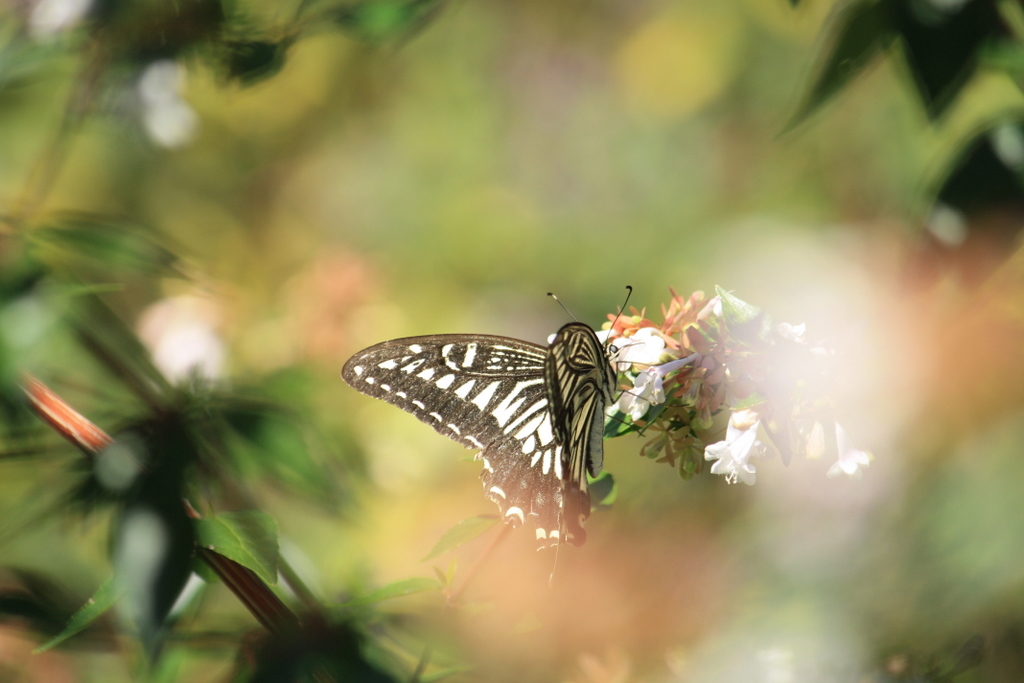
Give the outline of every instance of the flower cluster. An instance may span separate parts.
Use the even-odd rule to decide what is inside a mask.
[[[774,324],[766,313],[724,291],[709,299],[700,291],[686,298],[671,291],[671,301],[661,307],[661,324],[648,318],[645,310],[631,309],[631,315],[610,315],[602,333],[617,349],[615,360],[624,382],[619,399],[608,409],[607,438],[638,431],[649,436],[640,454],[675,467],[685,479],[703,470],[704,462],[713,461],[710,472],[721,475],[730,483],[755,484],[757,460],[778,454],[787,465],[794,452],[814,458],[827,454],[837,459],[827,475],[855,474],[870,461],[870,455],[852,446],[844,428],[835,421],[829,389],[837,353],[824,345],[808,344],[804,325]]]

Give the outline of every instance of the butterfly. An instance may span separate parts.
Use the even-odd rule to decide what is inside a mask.
[[[487,496],[499,506],[503,520],[514,527],[532,522],[540,548],[566,542],[582,546],[587,535],[582,527],[591,510],[587,475],[596,476],[603,466],[604,409],[612,403],[617,375],[611,364],[611,356],[590,326],[575,321],[561,327],[548,347],[501,336],[452,334],[411,337],[383,342],[359,351],[344,364],[341,377],[356,390],[399,407],[464,446],[480,450],[475,459],[483,461],[482,483]]]

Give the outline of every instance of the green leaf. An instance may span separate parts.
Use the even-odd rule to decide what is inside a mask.
[[[739,399],[731,406],[731,410],[736,411],[754,407],[767,402],[767,397],[758,392],[753,392],[743,399]]]
[[[716,291],[722,302],[723,317],[729,333],[737,340],[750,345],[761,343],[774,344],[774,338],[771,319],[763,310],[740,299],[716,285]]]
[[[617,499],[618,489],[614,478],[609,472],[605,471],[600,473],[597,477],[593,478],[588,476],[588,486],[590,493],[592,507],[600,507],[604,508],[612,506]]]
[[[438,580],[424,577],[414,577],[389,584],[360,597],[355,598],[343,604],[344,607],[362,606],[417,593],[439,590],[442,586]]]
[[[197,543],[250,569],[271,586],[277,582],[278,543],[276,521],[269,515],[260,511],[225,512],[212,518],[196,520]]]
[[[443,669],[420,677],[419,680],[423,683],[435,683],[449,677],[465,673],[473,669],[469,666],[463,665],[461,666],[455,666]]]
[[[291,43],[290,41],[272,42],[259,40],[247,41],[228,42],[225,46],[228,52],[226,63],[229,77],[243,86],[248,87],[273,76],[279,72],[284,65],[287,50]]]
[[[463,545],[476,538],[492,528],[498,520],[497,515],[482,515],[463,520],[444,533],[431,551],[421,561],[426,561]]]
[[[129,221],[122,218],[81,213],[64,213],[50,218],[47,224],[31,231],[30,237],[42,260],[55,264],[70,265],[72,269],[85,268],[105,275],[112,270],[129,270],[165,276],[180,276],[177,256],[166,244],[166,239],[150,227]]]
[[[869,64],[880,52],[891,44],[897,36],[894,16],[888,0],[862,0],[846,8],[839,14],[831,30],[831,43],[827,57],[819,59],[820,67],[814,80],[797,111],[782,132],[788,132],[803,122],[814,112],[842,89]]]
[[[377,43],[393,39],[407,39],[421,30],[438,15],[443,5],[443,0],[362,0],[334,12],[333,21],[355,37],[366,42]]]
[[[300,415],[283,407],[289,400],[293,406],[302,399],[293,395],[289,397],[281,396],[280,405],[268,401],[254,400],[242,395],[218,396],[211,404],[223,417],[230,429],[228,444],[235,463],[245,470],[255,469],[276,483],[303,488],[305,493],[314,488],[321,497],[330,494],[333,483],[315,459],[310,447],[318,445],[316,433],[309,429]]]
[[[105,613],[114,605],[124,592],[122,586],[118,585],[112,575],[100,586],[86,604],[73,615],[63,631],[34,650],[36,654],[47,651],[83,630]]]
[[[613,438],[636,431],[638,431],[638,427],[630,422],[628,415],[620,411],[606,421],[604,432],[604,438],[607,439]]]

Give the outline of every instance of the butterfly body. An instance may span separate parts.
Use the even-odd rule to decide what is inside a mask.
[[[616,378],[603,347],[591,327],[578,323],[563,325],[549,348],[512,338],[483,335],[434,335],[385,341],[356,353],[344,366],[341,377],[356,390],[404,409],[446,436],[467,447],[480,450],[476,458],[483,461],[482,479],[486,495],[498,505],[505,522],[516,526],[532,521],[541,548],[564,541],[579,545],[586,539],[581,524],[590,512],[586,473],[598,474],[603,460],[604,409],[611,401]]]

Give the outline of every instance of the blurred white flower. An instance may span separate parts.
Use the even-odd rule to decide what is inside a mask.
[[[651,406],[663,403],[665,399],[663,388],[664,377],[696,359],[699,354],[694,354],[685,358],[651,367],[639,373],[634,381],[634,386],[632,390],[623,392],[617,403],[618,411],[629,414],[634,421],[642,418]]]
[[[766,445],[757,439],[761,423],[757,413],[751,410],[741,410],[733,413],[730,417],[725,440],[708,445],[705,449],[705,459],[717,461],[711,466],[711,473],[723,475],[730,485],[739,481],[752,486],[756,480],[756,467],[750,463],[751,458],[764,456],[767,452]]]
[[[153,62],[145,68],[138,82],[137,91],[142,107],[142,116],[143,124],[150,137],[156,144],[169,148],[180,147],[192,139],[197,125],[197,116],[191,107],[181,97],[185,82],[185,70],[174,60],[159,60]]]
[[[182,296],[164,299],[153,304],[143,312],[138,325],[140,336],[151,352],[154,363],[172,382],[183,380],[195,374],[205,378],[214,379],[223,376],[226,353],[225,345],[216,331],[216,326],[219,322],[219,312],[212,302],[195,297]]]
[[[92,4],[92,0],[38,0],[31,12],[28,22],[29,33],[36,39],[46,39],[72,27],[82,19],[89,10]]]
[[[802,344],[806,344],[806,340],[805,336],[806,330],[806,324],[802,323],[798,325],[794,325],[784,322],[777,325],[777,333],[782,337],[791,341]]]
[[[859,475],[861,467],[866,467],[870,462],[871,456],[866,452],[853,448],[845,429],[836,422],[836,442],[838,454],[838,459],[830,468],[827,473],[827,477],[836,477],[843,473],[849,476]]]

